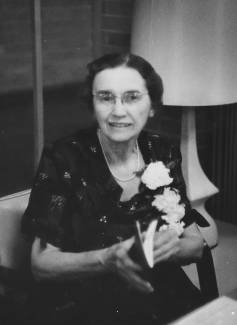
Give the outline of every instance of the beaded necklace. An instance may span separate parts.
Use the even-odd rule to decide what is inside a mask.
[[[103,143],[102,145],[101,132],[99,128],[98,132],[98,136],[99,142],[101,146],[102,151],[107,165],[113,177],[117,180],[121,182],[128,182],[132,180],[136,177],[136,172],[133,172],[133,175],[130,176],[126,178],[122,178],[116,175],[112,170],[107,157],[104,150]],[[140,169],[140,158],[138,144],[137,140],[136,139],[136,144],[137,162],[137,167],[136,171],[139,171]]]

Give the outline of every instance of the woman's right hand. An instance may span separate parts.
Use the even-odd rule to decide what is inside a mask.
[[[150,293],[154,291],[154,290],[149,282],[142,278],[141,273],[143,269],[140,265],[133,261],[129,255],[129,252],[134,242],[134,237],[116,244],[112,246],[105,249],[102,259],[103,264],[108,271],[118,274],[121,278],[127,282],[130,287],[136,290],[146,293]]]

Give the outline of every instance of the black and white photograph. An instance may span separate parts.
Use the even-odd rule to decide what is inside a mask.
[[[0,0],[0,325],[237,325],[237,0]]]

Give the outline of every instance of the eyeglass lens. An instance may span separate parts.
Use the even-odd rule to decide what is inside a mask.
[[[131,104],[136,102],[140,100],[146,93],[142,93],[138,91],[129,91],[125,92],[120,96],[118,96],[113,93],[109,91],[102,91],[95,93],[95,96],[98,101],[102,103],[109,104],[115,104],[116,102],[116,98],[120,98],[121,102],[127,104]]]

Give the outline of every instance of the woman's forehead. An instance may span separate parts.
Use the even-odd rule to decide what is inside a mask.
[[[145,81],[139,72],[135,69],[129,67],[123,66],[119,66],[121,67],[109,68],[105,69],[101,71],[95,76],[93,84],[93,90],[111,90],[119,92],[123,91],[132,90],[138,90],[142,91],[146,90]]]

